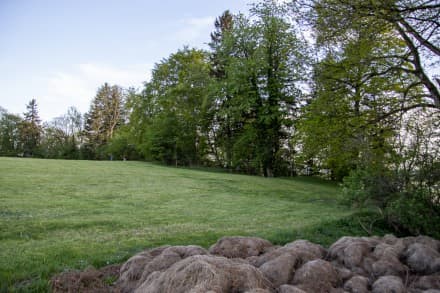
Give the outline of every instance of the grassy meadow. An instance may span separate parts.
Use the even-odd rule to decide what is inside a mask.
[[[336,202],[340,192],[337,185],[308,178],[284,179],[267,179],[259,177],[167,167],[142,162],[116,161],[71,161],[13,158],[0,158],[0,291],[7,292],[48,291],[48,281],[54,273],[72,269],[83,269],[89,266],[97,267],[112,263],[119,263],[141,249],[166,244],[196,244],[208,247],[220,237],[227,235],[248,235],[266,238],[276,243],[284,243],[299,238],[304,238],[327,245],[345,234],[366,234],[355,224],[350,221],[351,211]]]

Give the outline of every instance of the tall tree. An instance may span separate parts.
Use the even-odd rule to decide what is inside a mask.
[[[248,18],[243,15],[236,16],[233,20],[233,28],[223,36],[223,45],[221,49],[229,55],[225,71],[227,91],[231,97],[226,106],[221,109],[233,121],[234,131],[233,156],[233,165],[237,168],[244,169],[251,173],[258,173],[268,177],[280,174],[283,168],[282,148],[287,144],[284,143],[287,134],[286,130],[290,126],[300,92],[298,88],[298,83],[301,79],[302,65],[305,59],[301,52],[302,45],[296,36],[290,24],[285,18],[284,7],[272,1],[263,1],[252,9],[253,18]]]
[[[83,120],[82,115],[76,107],[72,106],[68,108],[67,113],[63,116],[63,120],[65,120],[65,131],[68,135],[74,139],[76,135],[77,136],[81,133],[83,125]]]
[[[15,156],[22,152],[21,148],[20,135],[20,128],[22,124],[22,119],[20,116],[9,113],[1,107],[0,110],[0,155],[7,156]]]
[[[212,91],[215,102],[212,103],[212,109],[210,109],[210,117],[212,124],[208,137],[210,147],[216,161],[220,165],[229,169],[232,168],[233,140],[237,129],[230,111],[232,95],[229,91],[227,84],[226,71],[231,53],[231,48],[228,48],[226,40],[228,34],[230,34],[233,27],[233,15],[227,10],[214,21],[215,29],[211,34],[211,41],[209,45],[211,49],[210,60],[212,69],[211,73],[215,80]]]
[[[74,107],[69,107],[67,113],[59,117],[57,117],[48,123],[45,123],[44,132],[41,145],[42,145],[42,150],[43,156],[51,158],[75,159],[79,158],[79,149],[82,127],[82,114]]]
[[[357,168],[365,158],[371,162],[378,161],[385,163],[383,155],[391,150],[388,140],[396,130],[395,125],[397,117],[388,117],[388,119],[380,119],[390,108],[394,108],[401,98],[404,87],[410,79],[397,79],[392,76],[377,76],[373,74],[380,66],[369,59],[372,49],[377,50],[382,46],[388,49],[391,45],[374,41],[370,38],[364,39],[356,39],[344,49],[344,54],[336,58],[330,55],[315,67],[315,82],[314,95],[307,105],[301,118],[300,128],[302,137],[302,154],[308,162],[312,157],[322,168],[330,170],[332,179],[340,180],[352,170]]]
[[[125,117],[124,108],[125,96],[121,87],[114,85],[112,86],[106,83],[99,88],[96,95],[91,104],[89,112],[85,114],[85,125],[84,130],[87,141],[85,147],[88,151],[90,156],[97,158],[107,155],[99,153],[99,149],[105,145],[113,136],[116,129],[123,124]]]
[[[228,9],[223,14],[216,19],[214,25],[214,30],[211,34],[211,41],[209,45],[212,51],[210,55],[210,60],[212,64],[212,72],[215,77],[220,78],[224,78],[226,74],[225,69],[227,61],[227,56],[222,48],[224,45],[224,41],[225,35],[231,31],[233,27],[233,16]]]
[[[206,140],[209,122],[206,116],[206,111],[209,107],[210,68],[206,52],[194,49],[185,48],[173,54],[155,66],[152,78],[141,95],[131,100],[133,107],[130,119],[130,128],[135,129],[138,136],[136,140],[146,158],[176,165],[190,165],[199,164],[206,159],[206,151],[207,145]]]
[[[32,99],[26,106],[27,110],[24,114],[24,119],[20,127],[21,139],[23,151],[25,156],[34,156],[38,151],[42,131],[41,122],[38,112],[38,108],[36,100]]]

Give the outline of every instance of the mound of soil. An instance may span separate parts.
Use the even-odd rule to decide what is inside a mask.
[[[198,246],[166,246],[146,250],[134,256],[121,266],[108,266],[99,270],[89,269],[83,272],[65,272],[52,278],[51,285],[54,292],[165,292],[251,292],[255,293],[272,292],[286,293],[323,292],[336,293],[341,292],[361,293],[365,292],[386,293],[390,292],[403,293],[440,292],[440,241],[426,236],[399,238],[392,235],[381,237],[342,237],[327,249],[317,244],[304,240],[297,240],[282,246],[276,246],[264,239],[253,237],[223,237],[208,250]]]
[[[109,265],[98,270],[93,268],[90,268],[84,271],[72,271],[64,272],[55,276],[51,280],[51,287],[53,292],[80,292],[89,293],[96,292],[100,293],[109,292],[120,292],[119,289],[114,287],[115,280],[119,279],[121,265]]]

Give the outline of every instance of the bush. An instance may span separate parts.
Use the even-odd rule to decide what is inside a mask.
[[[386,209],[386,214],[388,222],[393,225],[397,229],[403,229],[408,231],[409,233],[418,235],[421,234],[429,235],[438,239],[440,239],[440,205],[436,204],[428,193],[426,189],[420,189],[410,193],[403,193],[395,199],[389,202]]]
[[[440,239],[440,193],[438,188],[440,180],[437,176],[428,176],[426,171],[432,167],[431,164],[419,165],[419,169],[409,172],[389,170],[385,168],[366,168],[353,171],[348,177],[344,178],[343,185],[344,200],[348,203],[356,207],[362,208],[369,207],[376,207],[380,209],[383,219],[399,234],[423,234],[435,237]]]
[[[384,209],[391,198],[397,195],[402,188],[402,183],[400,178],[384,168],[379,168],[358,169],[351,172],[349,176],[345,177],[342,184],[343,188],[344,199],[351,204],[358,207],[362,207],[375,206]]]

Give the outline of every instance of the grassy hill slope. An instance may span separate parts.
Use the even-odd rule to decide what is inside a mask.
[[[278,243],[290,241],[294,238],[307,238],[313,241],[328,244],[347,232],[356,234],[364,233],[347,220],[352,211],[338,205],[336,200],[340,191],[336,185],[311,179],[275,179],[165,167],[141,162],[73,161],[8,158],[0,158],[0,277],[1,291],[43,291],[47,289],[47,281],[52,274],[68,269],[82,269],[90,265],[97,266],[123,261],[133,253],[144,248],[168,244],[197,244],[207,247],[224,235],[249,235],[263,237]]]

